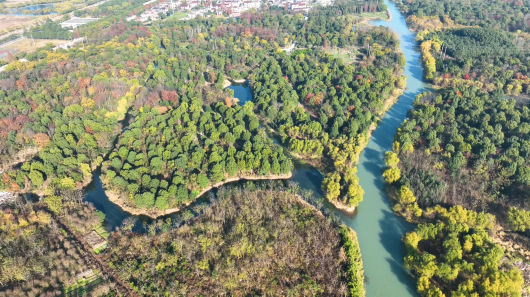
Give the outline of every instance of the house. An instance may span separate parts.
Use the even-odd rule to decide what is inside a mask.
[[[293,2],[295,3],[291,3],[289,9],[293,11],[305,11],[309,9],[306,4],[307,3]]]

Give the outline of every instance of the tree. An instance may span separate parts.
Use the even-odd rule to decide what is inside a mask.
[[[63,209],[62,197],[58,196],[48,196],[44,198],[44,202],[45,202],[49,210],[58,215],[62,213]]]
[[[168,200],[167,196],[161,195],[157,197],[155,205],[158,209],[163,210],[167,209],[168,205]]]
[[[520,210],[514,207],[511,207],[508,212],[508,216],[507,220],[509,225],[512,230],[517,231],[525,232],[528,229],[530,229],[530,212],[525,210]]]
[[[394,167],[398,165],[399,161],[400,161],[396,153],[392,152],[393,151],[389,151],[385,153],[385,158],[384,160],[386,165],[390,167]]]
[[[401,171],[399,168],[395,167],[393,168],[389,168],[384,171],[383,176],[383,177],[387,183],[391,184],[397,181],[401,178]]]
[[[58,188],[64,190],[71,190],[75,189],[75,182],[72,178],[68,177],[63,177],[65,178],[59,179],[58,184]]]
[[[399,203],[404,205],[411,204],[415,202],[416,202],[416,198],[410,189],[406,186],[401,186],[399,193]]]
[[[324,190],[326,194],[326,198],[330,201],[334,201],[339,197],[340,193],[340,184],[341,176],[337,173],[332,173],[325,177],[322,184],[322,189]]]
[[[202,173],[199,173],[197,177],[197,182],[200,188],[203,189],[207,187],[209,183],[209,181],[206,175]]]
[[[43,184],[44,180],[42,173],[36,170],[31,170],[29,174],[29,177],[34,187],[39,187]]]

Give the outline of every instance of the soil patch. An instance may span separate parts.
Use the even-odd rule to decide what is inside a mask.
[[[34,19],[33,17],[23,16],[0,15],[0,32],[7,29],[8,28],[20,26],[26,23],[30,22]]]

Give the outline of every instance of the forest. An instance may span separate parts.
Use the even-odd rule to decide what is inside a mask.
[[[404,240],[406,249],[405,262],[405,267],[411,270],[418,279],[418,291],[423,296],[520,296],[524,280],[520,270],[513,266],[508,262],[502,262],[506,252],[504,248],[492,242],[490,235],[494,230],[494,217],[488,214],[475,212],[459,206],[454,206],[448,210],[440,206],[427,210],[428,223],[419,224],[415,231],[408,232]]]
[[[514,32],[518,30],[525,32],[530,32],[530,2],[527,0],[512,1],[492,0],[472,0],[463,5],[461,1],[455,0],[409,0],[397,2],[401,11],[408,15],[413,15],[419,17],[428,16],[441,17],[448,16],[457,23],[467,26],[478,26],[488,28],[495,28],[507,31]]]
[[[336,58],[324,51],[312,50],[298,51],[280,61],[270,59],[259,67],[261,71],[252,76],[252,92],[258,109],[265,122],[276,131],[292,154],[307,160],[324,169],[326,176],[323,186],[328,200],[350,207],[356,207],[362,200],[363,191],[359,186],[355,167],[358,157],[368,140],[370,131],[405,86],[406,77],[401,74],[404,64],[403,54],[396,50],[399,45],[393,32],[384,28],[358,28],[355,34],[350,33],[351,28],[345,27],[337,45],[362,48],[363,54],[359,61],[352,64],[345,64],[341,58]],[[344,24],[338,19],[329,19],[319,24],[324,27],[329,23]],[[329,43],[334,43],[335,36]],[[325,38],[324,47],[328,43]]]
[[[279,10],[248,12],[236,19],[204,18],[182,21],[171,19],[148,26],[120,20],[142,5],[134,2],[117,8],[114,0],[102,4],[94,14],[103,18],[80,28],[73,36],[87,36],[82,47],[54,50],[49,45],[30,54],[20,53],[0,74],[0,191],[38,195],[41,200],[36,207],[48,217],[51,225],[33,225],[40,230],[26,241],[22,240],[25,233],[13,233],[14,242],[2,257],[18,257],[12,250],[19,244],[26,258],[36,252],[27,242],[38,241],[37,250],[51,256],[43,263],[53,263],[53,256],[63,252],[79,261],[67,247],[74,246],[82,261],[67,263],[56,282],[34,294],[65,295],[66,283],[89,267],[104,281],[103,296],[122,292],[153,295],[176,292],[227,294],[272,294],[289,291],[291,295],[343,295],[362,296],[364,282],[359,247],[353,231],[337,224],[301,202],[298,194],[286,188],[217,190],[218,198],[195,219],[176,225],[164,219],[149,225],[144,235],[131,231],[132,225],[126,224],[119,230],[102,230],[105,216],[83,201],[82,191],[100,171],[106,193],[119,195],[129,209],[163,210],[188,205],[204,191],[228,180],[288,177],[292,167],[291,158],[300,158],[320,166],[327,174],[324,189],[330,201],[356,206],[363,198],[355,167],[359,154],[379,120],[405,87],[403,72],[405,61],[396,35],[388,29],[359,24],[361,12],[386,10],[381,2],[340,4],[337,9],[324,9],[307,17]],[[40,263],[30,262],[19,264],[28,271],[27,278],[15,280],[10,274],[0,286],[8,296],[15,290],[29,291],[41,272]],[[252,102],[238,102],[226,84],[239,79],[249,79],[254,98]],[[27,206],[5,206],[5,213],[31,213]],[[291,54],[281,50],[294,43],[303,48]],[[5,224],[14,224],[22,216],[6,215]],[[56,264],[48,264],[45,274],[52,277]],[[34,27],[31,34],[47,34]],[[159,283],[152,283],[153,274],[159,276]],[[80,281],[75,290],[81,290],[85,281]],[[48,24],[49,32],[55,32],[54,24]],[[182,217],[188,217],[189,209],[183,210]]]
[[[65,231],[65,225],[57,221],[51,213],[41,205],[32,205],[20,201],[12,205],[2,205],[0,211],[0,259],[0,296],[64,296],[64,294],[78,294],[84,292],[84,285],[90,285],[93,296],[112,296],[120,292],[125,293],[111,280],[105,276],[98,263],[90,255],[90,251],[84,246],[69,232]],[[89,209],[89,217],[94,217],[94,211]],[[99,224],[97,218],[95,224]],[[77,222],[77,226],[83,226]]]
[[[404,237],[406,251],[405,266],[417,278],[417,289],[421,296],[492,295],[518,296],[527,293],[530,280],[525,272],[530,258],[530,239],[527,231],[530,226],[530,214],[527,205],[530,182],[530,113],[528,102],[530,80],[528,78],[529,65],[528,6],[524,2],[470,1],[467,6],[455,1],[409,1],[398,5],[408,15],[407,23],[419,31],[416,39],[420,44],[424,68],[424,77],[433,83],[435,90],[417,95],[412,108],[394,136],[393,150],[385,154],[386,169],[383,174],[393,211],[419,226]]]
[[[197,19],[186,21],[168,21],[149,28],[130,23],[118,22],[101,31],[105,21],[87,25],[80,33],[88,36],[86,49],[55,50],[45,49],[24,56],[29,63],[12,62],[8,67],[9,73],[0,74],[2,108],[5,140],[0,145],[5,171],[0,188],[50,195],[56,190],[79,188],[91,181],[91,172],[106,160],[109,164],[114,142],[128,123],[123,120],[130,109],[133,116],[142,108],[175,109],[183,103],[188,106],[215,109],[218,102],[236,106],[229,98],[234,95],[224,89],[227,79],[250,78],[258,120],[266,119],[270,127],[279,131],[281,137],[299,135],[286,145],[293,154],[325,156],[329,171],[341,171],[339,175],[330,173],[324,188],[332,201],[338,199],[355,207],[362,199],[362,190],[358,184],[353,165],[369,136],[369,131],[405,86],[402,70],[405,62],[395,35],[388,29],[363,26],[353,31],[354,20],[349,16],[327,17],[332,11],[325,10],[305,21],[302,16],[283,13],[246,13],[239,19],[231,19],[227,22],[216,19]],[[132,193],[126,187],[135,177],[139,166],[151,186],[133,194],[146,194],[147,206],[154,206],[151,194],[173,191],[181,185],[180,196],[192,196],[203,188],[196,180],[184,185],[172,176],[162,176],[150,166],[129,165],[119,156],[126,169],[112,170],[113,186],[120,185],[120,193]],[[215,128],[229,129],[229,143],[221,139],[224,152],[229,153],[228,146],[254,144],[260,137],[268,147],[266,135],[255,136],[256,117],[251,116],[240,123],[238,118],[222,123],[213,118]],[[287,166],[281,156],[272,157],[262,164],[248,164],[262,159],[264,152],[258,157],[254,148],[251,154],[245,154],[246,170],[277,173],[277,162],[285,173]],[[198,167],[188,173],[200,177],[201,185],[213,180],[213,169],[197,163]],[[357,51],[354,64],[346,64],[342,59],[333,57],[333,48]],[[312,49],[305,52],[287,56],[280,49],[295,41]],[[193,121],[182,120],[202,130],[199,118],[209,121],[207,115],[194,119],[195,108],[188,115]],[[284,80],[284,88],[267,95],[265,86]],[[243,157],[242,153],[234,156],[234,161],[216,165],[214,172],[223,172],[226,165],[236,163]],[[270,113],[277,101],[273,96],[281,96],[282,107],[276,115]],[[201,140],[210,147],[218,134],[214,133]],[[281,64],[283,69],[274,70],[265,66]],[[192,153],[203,154],[193,148],[186,160],[193,160]],[[158,150],[150,155],[144,154],[146,165]],[[315,128],[313,135],[305,135],[308,127]],[[307,72],[309,68],[318,66],[320,72]],[[250,132],[252,139],[237,140]],[[21,161],[25,161],[20,167],[8,169]],[[128,177],[130,166],[134,166],[133,175]],[[156,158],[167,165],[162,155]],[[179,131],[169,130],[167,137]],[[172,163],[179,157],[175,155],[170,158]],[[160,207],[165,208],[166,203],[160,201]],[[160,184],[155,187],[155,175]],[[124,136],[133,132],[125,129]],[[171,168],[163,174],[173,173]],[[298,101],[303,107],[295,107]],[[234,133],[240,136],[233,140]],[[348,12],[347,6],[340,8]],[[131,203],[135,200],[127,195]]]
[[[410,187],[417,194],[419,206],[431,206],[441,203],[457,204],[478,210],[490,209],[492,211],[502,205],[516,204],[522,206],[526,200],[530,184],[530,172],[528,168],[530,160],[530,111],[527,106],[517,105],[515,100],[505,100],[501,93],[485,94],[474,88],[465,90],[463,86],[461,89],[445,90],[435,94],[427,93],[418,95],[410,119],[401,125],[395,137],[395,147],[399,153],[399,167],[402,171],[402,183]]]
[[[73,34],[66,29],[62,28],[58,23],[54,22],[49,19],[47,19],[45,23],[40,26],[33,27],[28,31],[24,32],[24,36],[28,38],[43,39],[51,39],[72,40]]]
[[[175,229],[163,227],[174,222],[160,222],[157,233],[138,235],[129,232],[115,233],[110,237],[109,244],[103,255],[124,281],[131,284],[140,295],[221,295],[225,294],[306,296],[311,295],[334,296],[343,295],[362,296],[363,286],[360,255],[355,238],[348,229],[329,222],[317,210],[300,202],[297,192],[293,189],[272,185],[267,189],[256,189],[245,187],[219,188],[216,199],[195,219],[185,222]]]
[[[425,77],[433,82],[436,87],[458,87],[462,86],[475,87],[485,92],[490,92],[497,89],[504,90],[506,95],[530,95],[530,81],[528,77],[530,69],[530,61],[526,58],[530,53],[530,41],[516,35],[496,29],[482,28],[463,28],[461,29],[449,29],[422,34],[422,41],[421,45],[425,69]]]

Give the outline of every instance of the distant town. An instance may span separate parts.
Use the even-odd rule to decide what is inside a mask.
[[[201,1],[196,0],[192,1],[178,0],[169,2],[164,0],[153,0],[148,2],[143,3],[146,10],[139,15],[134,15],[125,19],[129,21],[147,22],[157,20],[163,17],[172,15],[179,12],[186,12],[187,14],[183,19],[192,19],[198,16],[207,17],[214,15],[219,16],[223,15],[229,17],[239,17],[244,11],[253,10],[266,9],[273,6],[282,7],[287,10],[305,12],[309,11],[312,5],[328,6],[333,4],[333,0],[319,0],[315,1],[301,0],[270,0],[266,1],[252,0],[212,1],[211,0]]]

